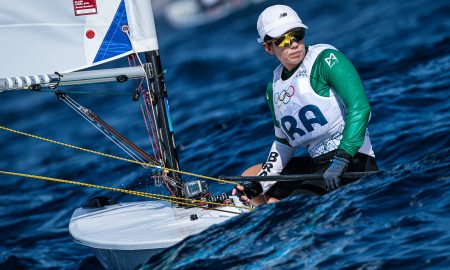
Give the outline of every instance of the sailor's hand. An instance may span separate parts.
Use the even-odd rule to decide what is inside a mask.
[[[258,182],[251,181],[253,182],[244,182],[239,184],[233,189],[232,194],[233,195],[239,196],[242,202],[247,203],[252,199],[260,195],[261,194],[263,190],[261,184]]]
[[[240,199],[244,204],[248,204],[250,201],[250,200],[244,193],[244,187],[241,185],[236,185],[236,186],[232,191],[232,195],[234,196],[238,196]]]
[[[341,157],[337,157],[335,156],[332,163],[323,175],[325,186],[328,191],[330,191],[336,189],[341,186],[341,184],[340,177],[345,173],[349,160],[345,158]]]

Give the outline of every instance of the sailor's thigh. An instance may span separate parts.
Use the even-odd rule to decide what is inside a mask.
[[[376,160],[375,158],[365,154],[360,153],[356,153],[354,157],[351,160],[346,171],[351,172],[374,171],[379,171]]]
[[[311,157],[307,156],[302,156],[298,157],[293,157],[288,163],[283,170],[281,174],[283,175],[298,174],[306,174],[313,173],[313,162]]]
[[[312,158],[307,156],[303,156],[299,157],[293,157],[283,170],[281,174],[283,175],[302,174],[306,174],[313,173],[314,170],[313,165]],[[266,194],[271,197],[278,199],[282,199],[288,196],[295,190],[301,187],[301,182],[292,181],[286,182],[280,181],[270,188]]]
[[[292,181],[284,182],[286,181],[281,181],[279,182],[278,182],[273,186],[266,192],[267,196],[273,197],[280,200],[285,198],[289,196],[293,191],[298,189],[301,188],[301,183],[297,181]]]
[[[262,164],[261,163],[252,166],[246,169],[241,175],[242,176],[257,176],[259,172],[260,172],[262,168]]]

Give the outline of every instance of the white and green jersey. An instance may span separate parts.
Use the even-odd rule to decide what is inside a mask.
[[[330,45],[321,44],[307,47],[307,52],[303,61],[290,72],[281,65],[275,69],[273,79],[267,88],[266,97],[271,110],[275,129],[275,140],[265,166],[259,175],[275,175],[280,173],[298,147],[305,147],[313,158],[339,148],[344,150],[352,156],[357,152],[373,156],[374,154],[367,129],[370,113],[370,106],[363,86],[356,70],[349,60],[340,52]]]
[[[275,134],[277,138],[284,139],[291,146],[295,148],[303,147],[307,148],[309,153],[312,157],[316,157],[337,149],[342,139],[345,125],[345,120],[346,110],[345,106],[336,94],[334,89],[330,86],[329,96],[321,96],[316,93],[310,84],[311,71],[316,60],[319,54],[326,49],[331,49],[336,50],[331,45],[320,45],[310,46],[306,55],[303,61],[294,74],[283,81],[282,74],[284,67],[281,65],[276,68],[274,72],[272,91],[273,111],[276,123],[275,128]],[[359,152],[370,155],[374,155],[372,149],[368,132],[366,131],[363,144]],[[336,59],[335,54],[330,53],[328,60],[331,66]]]

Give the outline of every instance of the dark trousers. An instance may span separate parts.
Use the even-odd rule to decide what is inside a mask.
[[[293,157],[283,170],[281,174],[283,175],[302,174],[313,174],[318,173],[323,174],[332,162],[335,152],[336,151],[332,151],[323,155],[313,158],[307,156]],[[266,193],[267,195],[278,199],[282,199],[290,195],[299,194],[308,194],[321,195],[327,192],[322,186],[312,185],[311,183],[296,181],[290,181],[288,182],[278,182]],[[361,153],[356,153],[350,161],[346,171],[351,172],[378,171],[378,167],[375,158]]]

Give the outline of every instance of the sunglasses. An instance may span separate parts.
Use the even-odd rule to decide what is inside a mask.
[[[267,41],[265,42],[269,44],[272,43],[279,47],[290,47],[293,41],[299,42],[300,41],[304,38],[305,34],[305,29],[303,28],[298,28],[286,33],[279,37]]]

